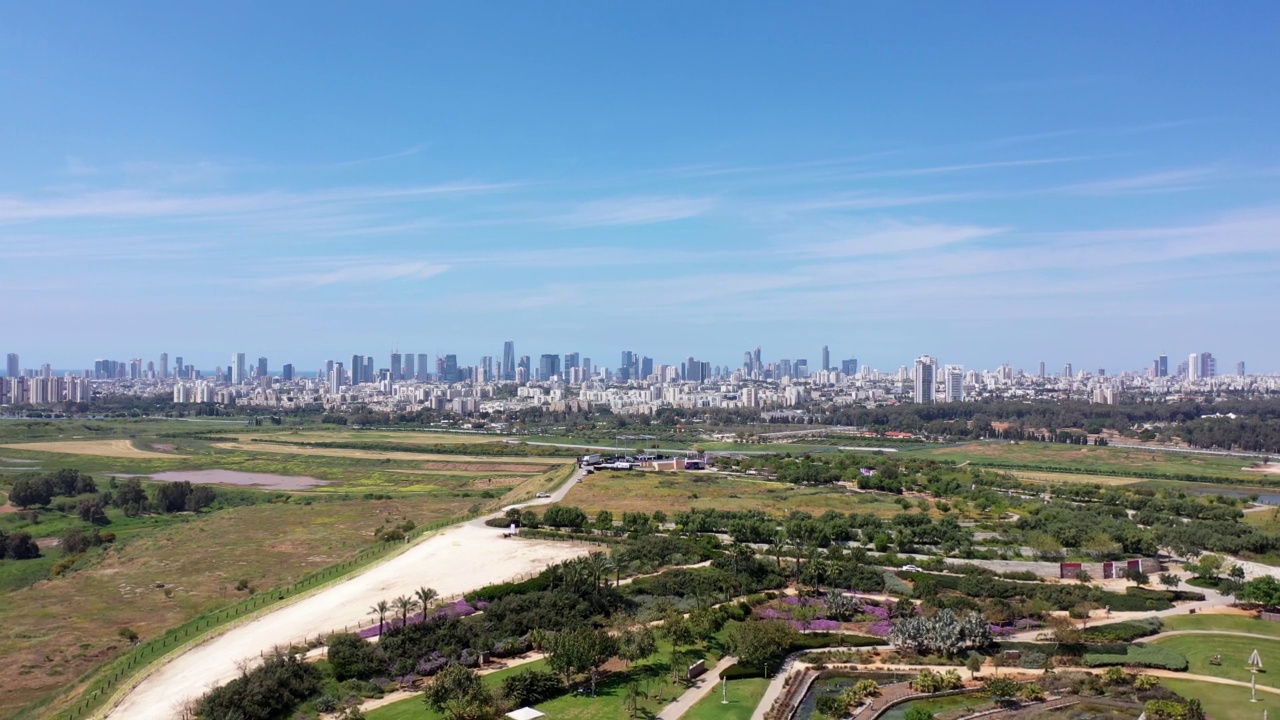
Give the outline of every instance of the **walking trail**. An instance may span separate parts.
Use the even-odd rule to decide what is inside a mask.
[[[656,716],[656,720],[676,720],[685,714],[702,699],[715,690],[720,681],[722,672],[737,663],[737,658],[732,656],[724,656],[714,668],[695,680],[693,685],[678,698],[666,707]]]

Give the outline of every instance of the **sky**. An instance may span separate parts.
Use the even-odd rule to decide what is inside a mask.
[[[210,371],[239,351],[308,369],[355,354],[454,353],[467,365],[515,340],[518,355],[577,352],[611,366],[627,348],[669,363],[688,357],[737,366],[744,350],[760,346],[766,360],[804,357],[816,368],[821,348],[890,371],[927,352],[952,365],[1142,369],[1157,355],[1211,351],[1223,369],[1245,359],[1251,371],[1280,371],[1280,5],[1273,3],[942,3],[566,2],[551,3],[8,3],[0,12],[0,352],[19,352],[26,366],[84,367],[95,358],[181,356]]]

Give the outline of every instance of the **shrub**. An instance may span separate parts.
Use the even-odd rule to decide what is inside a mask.
[[[558,696],[564,691],[564,687],[558,676],[553,672],[528,669],[505,678],[502,682],[500,688],[501,695],[516,707],[531,706]]]
[[[1086,629],[1083,634],[1086,641],[1097,642],[1117,642],[1128,643],[1140,638],[1159,633],[1164,625],[1159,617],[1141,619],[1096,626]]]
[[[1025,669],[1043,669],[1048,656],[1042,652],[1033,651],[1022,654],[1019,660],[1019,667]]]
[[[1087,653],[1081,659],[1081,663],[1087,667],[1130,666],[1163,669],[1174,671],[1185,671],[1188,667],[1188,661],[1181,653],[1156,645],[1130,645],[1125,654],[1111,654]]]

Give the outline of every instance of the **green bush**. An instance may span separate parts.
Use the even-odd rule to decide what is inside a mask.
[[[1087,667],[1130,666],[1164,669],[1174,671],[1185,671],[1188,667],[1188,661],[1181,653],[1156,645],[1130,645],[1125,654],[1109,654],[1087,653],[1081,659],[1081,663]]]
[[[1159,633],[1163,626],[1161,619],[1157,617],[1142,619],[1096,626],[1085,630],[1083,634],[1088,642],[1112,642],[1129,643],[1137,639]]]

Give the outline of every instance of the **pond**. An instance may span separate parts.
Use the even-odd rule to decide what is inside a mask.
[[[900,704],[888,710],[881,716],[880,720],[903,720],[908,712],[915,708],[923,708],[935,714],[956,710],[966,710],[975,712],[981,707],[990,703],[989,699],[985,695],[973,694],[967,694],[915,700]]]
[[[795,720],[810,720],[817,717],[816,704],[819,697],[826,695],[837,695],[850,687],[860,680],[871,679],[882,685],[908,681],[914,677],[913,673],[848,672],[848,673],[833,674],[815,680],[801,702],[794,716]]]

